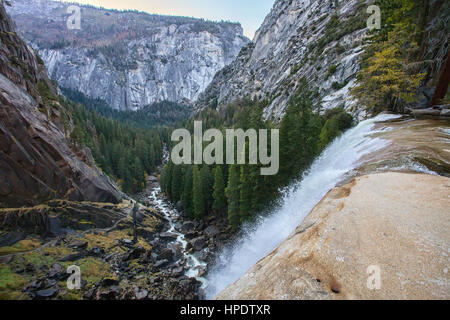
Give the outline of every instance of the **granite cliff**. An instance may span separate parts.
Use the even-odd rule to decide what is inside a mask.
[[[38,204],[46,200],[57,198],[67,198],[73,200],[86,200],[104,202],[118,202],[121,197],[117,187],[96,168],[88,150],[71,144],[68,138],[73,128],[70,115],[58,98],[55,86],[49,79],[44,65],[16,33],[11,22],[2,5],[0,11],[0,120],[0,207],[11,207]]]
[[[165,100],[183,103],[192,103],[207,86],[214,76],[216,72],[233,61],[241,49],[249,40],[243,36],[242,27],[236,23],[221,22],[217,23],[193,18],[153,15],[135,11],[124,11],[110,10],[78,5],[81,9],[80,29],[68,29],[66,24],[71,14],[66,12],[70,4],[45,0],[17,0],[7,10],[16,23],[21,34],[40,55],[46,64],[50,77],[58,82],[59,86],[79,91],[90,97],[102,99],[114,109],[129,110],[136,110],[153,103]]]

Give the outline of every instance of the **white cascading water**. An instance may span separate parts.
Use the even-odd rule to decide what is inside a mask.
[[[301,180],[297,183],[285,194],[282,205],[271,214],[250,225],[244,226],[243,236],[231,246],[224,249],[219,255],[215,265],[208,275],[206,293],[207,299],[212,299],[222,290],[240,277],[259,260],[275,248],[292,233],[305,217],[324,196],[327,192],[348,176],[356,168],[361,157],[382,148],[388,144],[386,140],[370,137],[374,132],[374,123],[394,119],[401,116],[383,114],[374,118],[363,121],[336,139],[314,162],[311,167]]]
[[[186,265],[188,269],[185,273],[186,276],[195,278],[199,281],[204,285],[206,281],[203,277],[199,276],[199,270],[206,268],[206,263],[198,259],[197,255],[192,253],[187,253],[187,241],[184,235],[176,229],[174,219],[180,216],[178,211],[170,206],[161,196],[161,191],[160,187],[156,187],[151,193],[148,199],[156,209],[158,209],[166,218],[169,224],[169,228],[167,232],[175,234],[177,238],[175,242],[179,244],[182,250],[183,257],[186,259]]]

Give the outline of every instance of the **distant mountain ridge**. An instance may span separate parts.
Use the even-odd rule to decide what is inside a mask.
[[[81,8],[81,30],[70,30],[65,26],[70,15],[66,10],[72,4],[46,0],[15,0],[7,9],[21,34],[40,55],[46,64],[50,77],[58,82],[60,86],[79,91],[88,96],[102,99],[114,109],[125,110],[137,110],[147,105],[165,100],[182,103],[193,103],[214,77],[215,73],[233,61],[240,51],[249,41],[243,34],[243,30],[239,23],[207,21],[195,18],[153,15],[141,12],[110,10],[83,5],[75,4]]]

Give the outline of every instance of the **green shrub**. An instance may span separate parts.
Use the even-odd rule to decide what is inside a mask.
[[[326,81],[331,75],[335,74],[336,70],[337,70],[337,66],[336,65],[332,65],[328,67],[328,72],[326,76]]]

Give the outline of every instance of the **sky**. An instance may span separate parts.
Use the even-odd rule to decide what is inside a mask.
[[[84,4],[89,4],[110,9],[134,9],[150,13],[194,17],[217,21],[223,20],[235,22],[240,22],[244,30],[244,35],[253,40],[254,34],[263,22],[265,17],[270,11],[273,5],[276,0],[61,0],[67,2],[78,2]]]

